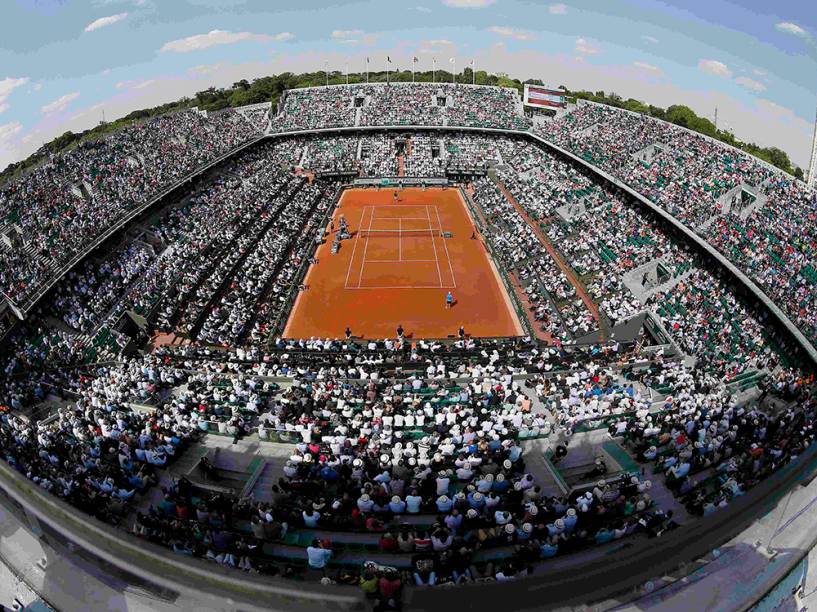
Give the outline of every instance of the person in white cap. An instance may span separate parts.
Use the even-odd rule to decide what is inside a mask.
[[[486,494],[495,488],[496,474],[491,472],[487,472],[477,484],[477,489],[482,493]],[[496,463],[490,463],[490,465],[496,468]]]
[[[447,495],[443,494],[437,498],[436,503],[437,508],[440,513],[447,513],[451,511],[454,505],[454,503]]]
[[[547,525],[548,531],[551,536],[559,536],[565,533],[565,521],[561,518],[556,520],[553,524]]]
[[[437,475],[436,480],[436,493],[439,497],[441,495],[447,494],[449,489],[450,483],[450,474],[448,470],[443,470]]]
[[[391,512],[398,515],[404,513],[406,509],[406,502],[401,499],[398,495],[394,495],[391,499],[388,505]]]
[[[360,511],[364,513],[368,513],[371,512],[374,506],[374,502],[368,494],[364,493],[358,498],[357,502],[357,506]]]
[[[478,491],[472,491],[467,495],[468,505],[471,508],[481,511],[485,507],[486,503],[484,495]]]
[[[470,463],[466,462],[456,470],[457,478],[462,482],[470,481],[473,476],[473,471],[472,471]]]

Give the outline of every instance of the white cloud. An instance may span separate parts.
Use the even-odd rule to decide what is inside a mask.
[[[787,122],[804,121],[796,116],[792,110],[769,100],[764,98],[760,98],[755,102],[763,114],[779,119],[782,119]]]
[[[202,50],[219,45],[232,44],[244,41],[285,41],[293,39],[294,35],[288,32],[284,32],[273,35],[256,34],[249,32],[233,32],[221,30],[213,30],[205,34],[196,35],[167,42],[161,47],[160,52],[172,52],[183,53]]]
[[[657,38],[649,35],[643,35],[642,34],[641,39],[649,43],[654,44],[656,44],[660,41]]]
[[[767,72],[766,71],[762,69],[755,68],[751,71],[757,76],[766,76]]]
[[[581,54],[586,55],[596,55],[599,51],[598,47],[593,44],[584,38],[581,37],[576,39],[576,44],[575,51]]]
[[[121,81],[115,84],[115,89],[133,89],[137,90],[147,88],[155,83],[155,79],[150,79],[148,80],[131,80]]]
[[[49,114],[62,111],[66,109],[68,105],[80,96],[80,92],[76,91],[64,95],[50,103],[42,107],[40,111],[44,114]]]
[[[19,78],[9,77],[0,80],[0,113],[1,113],[8,109],[7,99],[15,89],[24,85],[30,80],[26,77]]]
[[[446,39],[432,39],[420,41],[418,53],[423,54],[432,54],[443,53],[455,44],[451,41]]]
[[[493,26],[488,29],[494,33],[504,37],[514,38],[515,40],[526,41],[532,40],[536,37],[530,32],[525,31],[503,26]]]
[[[373,45],[377,40],[380,34],[367,33],[362,30],[355,29],[353,30],[334,30],[331,34],[331,38],[336,42],[343,44],[358,45],[358,44]]]
[[[548,6],[548,12],[553,15],[563,15],[567,13],[567,5],[560,3],[555,3],[557,4],[552,4]]]
[[[5,143],[22,130],[22,125],[18,122],[13,122],[0,125],[0,143]]]
[[[443,0],[444,4],[450,7],[457,8],[483,8],[494,4],[495,0]]]
[[[423,13],[430,13],[433,11],[429,8],[424,6],[416,6],[409,10],[412,10]]]
[[[100,18],[87,25],[84,29],[85,32],[90,32],[116,23],[123,20],[128,16],[127,11],[119,14]]]
[[[365,34],[363,30],[334,30],[331,35],[332,39],[338,42],[346,44],[357,44]]]
[[[119,4],[132,4],[139,7],[143,6],[147,6],[149,4],[149,0],[93,0],[92,4],[98,7],[103,6],[107,6]]]
[[[730,77],[732,73],[726,64],[717,60],[709,59],[701,59],[698,64],[699,70],[715,76],[724,77]]]
[[[790,34],[800,37],[806,37],[808,36],[807,32],[803,28],[796,24],[791,22],[780,22],[775,25],[775,28],[779,31]]]
[[[636,67],[643,70],[654,73],[659,73],[662,71],[656,66],[645,62],[637,61],[632,64]]]
[[[342,40],[354,38],[364,35],[364,31],[357,29],[355,30],[334,30],[331,35],[332,38],[336,40]]]
[[[762,83],[748,77],[739,77],[735,79],[735,82],[745,88],[758,93],[766,90],[766,86]]]

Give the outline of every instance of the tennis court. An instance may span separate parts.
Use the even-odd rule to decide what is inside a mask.
[[[436,205],[416,205],[409,204],[401,206],[389,205],[364,207],[357,225],[359,229],[355,234],[344,287],[348,289],[456,289],[456,281],[447,243],[454,236],[443,228],[439,210]]]
[[[409,188],[398,191],[399,199],[395,202],[393,189],[349,189],[344,192],[332,219],[335,230],[319,248],[304,280],[305,289],[299,293],[284,332],[285,337],[341,337],[348,325],[355,337],[370,338],[393,337],[399,323],[411,338],[439,338],[454,335],[461,324],[473,336],[513,336],[522,334],[521,326],[480,236],[473,238],[474,226],[458,188],[430,189]],[[346,222],[352,237],[342,241],[339,251],[333,254],[330,249],[342,216]],[[445,298],[450,291],[457,300],[453,308],[445,308]]]

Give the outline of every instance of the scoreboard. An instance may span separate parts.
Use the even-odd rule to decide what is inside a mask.
[[[524,84],[524,96],[523,101],[526,106],[540,108],[566,108],[566,91],[559,89],[553,89],[538,85]]]

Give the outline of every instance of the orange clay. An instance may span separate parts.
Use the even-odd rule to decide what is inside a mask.
[[[306,289],[299,293],[284,332],[287,338],[319,337],[342,338],[347,325],[355,337],[372,338],[395,337],[397,325],[402,325],[408,338],[444,338],[456,334],[461,324],[471,336],[494,337],[522,335],[522,328],[479,234],[472,240],[475,229],[458,189],[429,189],[411,188],[398,190],[398,202],[394,200],[395,188],[351,189],[345,191],[333,216],[334,230],[316,252],[317,263],[310,266],[304,281]],[[341,215],[346,219],[352,238],[342,241],[339,253],[331,254],[332,242],[338,230]],[[446,308],[446,296],[450,290],[456,300],[452,308]],[[452,238],[441,237],[440,232],[451,232]],[[377,230],[392,232],[381,236]],[[368,237],[359,235],[362,228]]]

